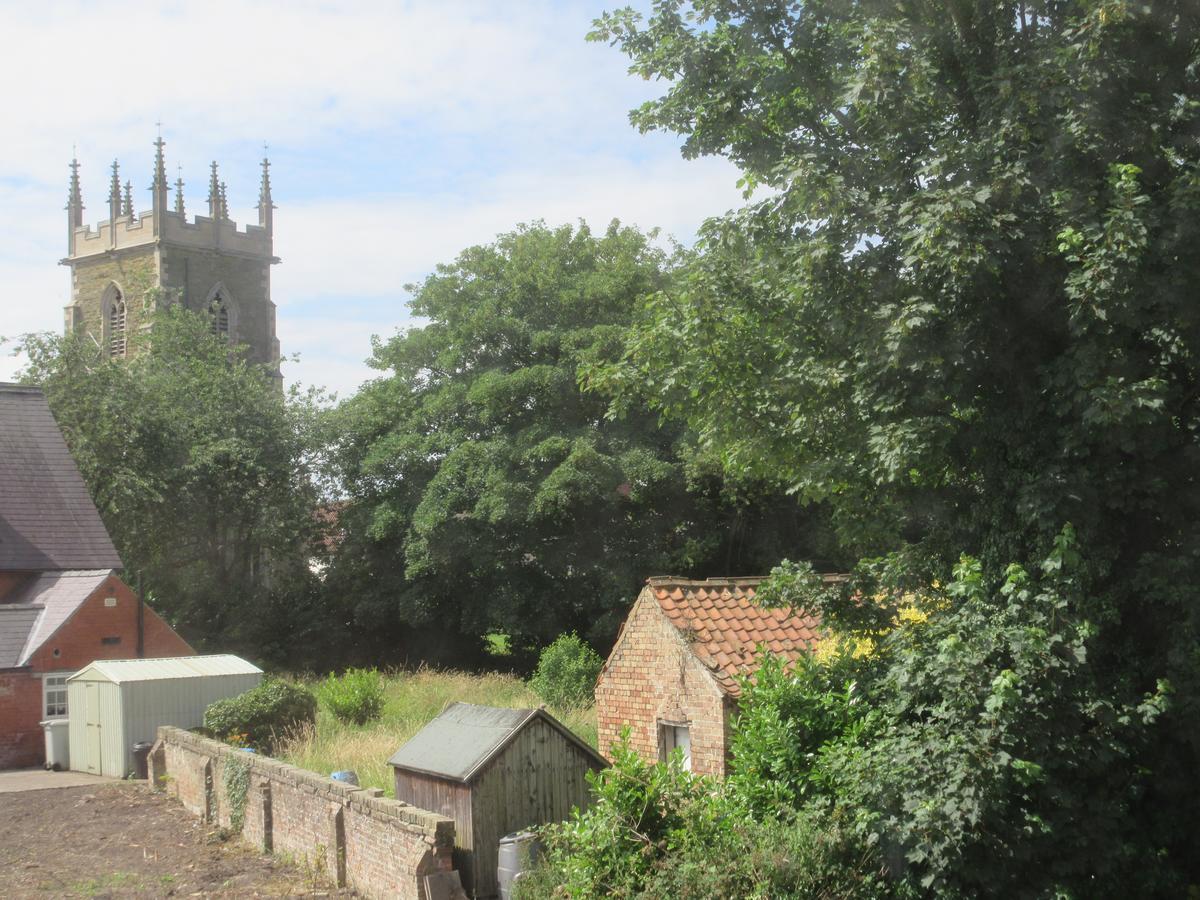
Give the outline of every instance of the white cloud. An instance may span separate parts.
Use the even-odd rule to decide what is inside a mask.
[[[5,141],[0,142],[0,273],[7,300],[0,308],[0,335],[60,328],[70,286],[67,271],[56,264],[65,249],[66,166],[71,145],[78,142],[88,222],[104,217],[108,161],[119,155],[142,208],[148,203],[154,121],[164,119],[170,166],[182,163],[193,215],[205,194],[208,158],[221,158],[235,218],[253,222],[259,142],[269,138],[275,162],[277,251],[284,260],[273,276],[283,354],[300,352],[303,362],[285,368],[288,377],[349,392],[371,373],[363,363],[372,333],[388,335],[408,321],[404,283],[416,281],[464,248],[537,218],[555,224],[585,219],[599,230],[613,217],[689,240],[703,218],[739,204],[734,168],[722,161],[683,162],[673,139],[637,136],[627,123],[627,109],[662,89],[627,77],[620,53],[582,40],[594,16],[618,3],[599,0],[509,2],[317,2],[313,0],[213,0],[203,3],[89,2],[6,5],[0,79],[7,85]],[[11,377],[17,365],[0,350],[0,379]]]

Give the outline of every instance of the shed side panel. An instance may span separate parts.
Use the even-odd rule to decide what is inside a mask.
[[[420,808],[453,818],[456,829],[456,846],[469,849],[473,846],[471,842],[471,821],[470,794],[468,786],[427,774],[394,768],[394,782],[396,799]]]
[[[200,726],[207,706],[219,699],[235,696],[253,688],[261,681],[261,674],[247,673],[168,679],[155,679],[125,682],[121,686],[124,690],[124,716],[125,738],[122,750],[127,771],[133,771],[132,744],[139,742],[153,743],[159,725],[170,725],[190,729]]]

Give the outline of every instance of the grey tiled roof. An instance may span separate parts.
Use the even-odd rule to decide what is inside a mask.
[[[62,571],[46,572],[36,576],[20,587],[0,604],[0,668],[24,666],[38,649],[50,638],[101,585],[112,572],[111,568],[98,570]]]
[[[39,606],[14,606],[7,604],[0,604],[0,669],[17,667],[29,635],[44,610]]]
[[[111,569],[45,572],[34,578],[5,601],[0,608],[15,605],[34,606],[42,608],[44,612],[29,635],[27,642],[17,664],[25,665],[36,650],[51,637],[100,586],[111,573]]]
[[[595,751],[542,709],[521,709],[499,708],[456,702],[449,706],[405,744],[388,761],[389,766],[421,772],[461,782],[470,782],[483,766],[503,751],[515,734],[531,721],[540,717],[602,766],[607,764]]]
[[[0,383],[0,570],[26,571],[76,569],[119,568],[123,567],[40,389]]]

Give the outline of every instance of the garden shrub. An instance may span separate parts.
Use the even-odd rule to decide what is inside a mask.
[[[317,704],[316,699],[310,691],[298,685],[276,679],[266,679],[256,687],[238,696],[216,701],[205,710],[204,727],[217,737],[226,740],[236,736],[250,746],[265,753],[273,753],[278,740],[288,732],[307,724],[315,723]]]
[[[384,703],[383,679],[376,669],[350,668],[340,677],[331,674],[317,686],[317,694],[320,704],[341,722],[360,726],[381,716]]]
[[[541,829],[546,848],[541,864],[518,886],[517,900],[557,897],[676,898],[753,898],[798,897],[878,898],[890,896],[869,850],[851,850],[843,829],[831,820],[818,821],[817,815],[785,821],[755,816],[727,783],[685,771],[679,753],[666,763],[644,762],[624,739],[614,749],[614,766],[591,777],[595,802],[568,822]]]
[[[530,681],[531,688],[549,705],[561,708],[589,705],[593,702],[595,683],[603,663],[601,657],[575,633],[568,633],[559,636],[556,640],[542,651],[536,671]]]

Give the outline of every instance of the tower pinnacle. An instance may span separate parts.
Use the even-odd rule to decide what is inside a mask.
[[[112,170],[109,199],[110,215],[110,222],[114,223],[121,216],[121,188],[119,174],[119,163],[115,158],[112,164]]]
[[[181,173],[181,166],[177,170],[177,179],[175,183],[176,190],[175,211],[178,216],[182,219],[186,218],[183,190],[184,184]]]
[[[262,169],[262,174],[258,207],[260,226],[265,228],[269,238],[273,231],[273,213],[274,205],[272,201],[270,179],[269,175],[270,161],[265,155],[261,163]]]
[[[73,158],[69,166],[71,170],[68,203],[66,208],[69,212],[69,222],[72,227],[80,227],[82,223],[82,212],[83,208],[79,175],[79,169],[80,165],[77,158]]]
[[[218,176],[218,166],[215,160],[211,164],[211,169],[208,200],[209,208],[209,216],[215,220],[221,218],[220,211],[221,207],[220,188],[220,182]]]
[[[132,198],[132,188],[131,183],[128,179],[125,184],[122,210],[122,214],[129,218],[131,223],[134,218],[134,210]]]
[[[68,201],[66,208],[68,215],[68,252],[73,254],[75,245],[74,238],[75,230],[83,225],[83,205],[81,193],[79,174],[79,161],[74,155],[69,167],[71,171]]]

